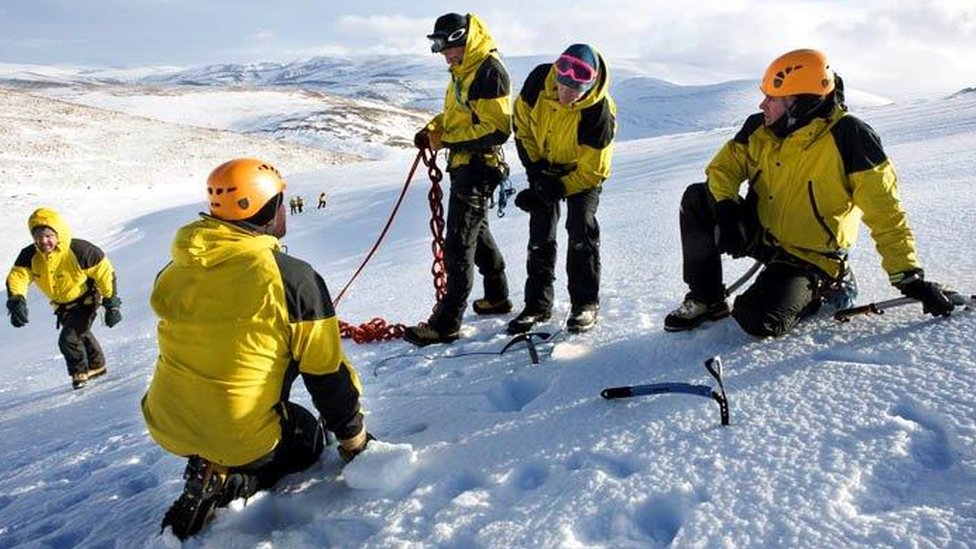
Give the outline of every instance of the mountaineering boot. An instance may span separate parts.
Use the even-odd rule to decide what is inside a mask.
[[[80,389],[86,386],[89,378],[88,374],[84,372],[73,374],[71,376],[73,389]]]
[[[170,526],[176,538],[183,540],[199,532],[212,517],[216,507],[226,505],[230,501],[223,493],[224,484],[227,477],[227,469],[197,456],[190,456],[184,474],[186,482],[182,493],[166,513],[161,524],[161,531]]]
[[[508,298],[494,302],[489,301],[486,297],[473,301],[472,308],[477,315],[490,315],[505,314],[511,312],[513,308],[512,302]]]
[[[718,320],[729,316],[730,312],[725,299],[711,303],[705,303],[689,296],[685,298],[682,304],[665,318],[664,327],[666,331],[684,331],[693,329],[707,320]]]
[[[459,331],[443,333],[422,322],[416,326],[406,328],[403,335],[404,340],[419,347],[439,343],[449,343],[457,340],[460,336]]]
[[[571,333],[582,333],[590,330],[596,323],[598,315],[599,306],[594,304],[577,307],[573,307],[570,316],[567,321],[567,330]]]
[[[514,319],[509,322],[507,332],[512,335],[516,335],[530,331],[534,325],[548,321],[551,317],[550,311],[540,312],[535,312],[525,309],[517,315]]]
[[[87,373],[88,380],[92,380],[105,374],[107,370],[105,365],[100,365],[93,368],[90,367]]]

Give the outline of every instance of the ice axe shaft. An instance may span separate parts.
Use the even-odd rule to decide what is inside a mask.
[[[908,297],[901,297],[883,301],[876,302],[837,311],[834,315],[834,319],[840,322],[849,322],[854,316],[875,314],[876,315],[884,314],[885,310],[919,302],[918,300]],[[944,295],[956,306],[972,307],[976,302],[976,295],[967,295],[951,291],[946,291]]]
[[[706,370],[715,380],[718,386],[718,391],[711,386],[678,382],[668,382],[638,385],[612,387],[604,389],[600,394],[603,398],[608,400],[638,396],[674,393],[687,394],[706,397],[714,400],[719,404],[720,410],[721,424],[726,427],[730,422],[727,396],[724,385],[721,357],[715,356],[705,361]]]

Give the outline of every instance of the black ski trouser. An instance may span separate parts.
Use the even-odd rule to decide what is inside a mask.
[[[299,405],[288,401],[278,404],[278,412],[281,418],[281,440],[271,453],[247,465],[230,468],[230,473],[240,473],[254,477],[257,482],[252,484],[255,490],[263,490],[272,487],[284,476],[306,470],[319,460],[324,448],[324,432],[321,422],[310,411]],[[242,493],[236,497],[248,497],[254,494]]]
[[[490,301],[497,302],[508,298],[509,292],[503,256],[490,231],[488,220],[488,203],[497,183],[497,179],[481,167],[467,165],[451,171],[451,185],[445,234],[444,256],[447,279],[445,296],[438,304],[428,322],[437,331],[443,333],[455,332],[460,329],[464,311],[474,284],[474,267],[476,266],[483,279],[484,297]]]
[[[566,197],[567,220],[565,225],[568,235],[566,268],[571,305],[574,309],[585,306],[599,304],[600,266],[600,229],[596,217],[601,189],[597,187]],[[557,249],[557,228],[560,217],[560,205],[558,200],[545,210],[532,212],[530,216],[528,253],[526,266],[527,276],[525,287],[525,310],[535,313],[551,312],[554,296],[553,287]]]
[[[749,254],[763,262],[765,266],[753,284],[734,301],[732,315],[743,330],[752,335],[760,337],[784,335],[792,329],[800,319],[819,310],[820,301],[816,290],[826,276],[816,267],[775,248],[763,243],[763,230],[750,197],[746,198],[743,209],[743,223],[749,243]],[[689,288],[689,297],[705,303],[712,303],[726,299],[720,253],[715,239],[716,221],[714,210],[715,202],[705,183],[696,183],[687,187],[682,198],[679,217],[683,257],[683,277]]]
[[[65,359],[69,375],[84,373],[91,369],[95,369],[105,365],[105,358],[100,345],[90,330],[97,316],[97,296],[93,293],[89,293],[74,302],[59,305],[55,313],[58,320],[58,325],[61,329],[58,342],[59,348]]]

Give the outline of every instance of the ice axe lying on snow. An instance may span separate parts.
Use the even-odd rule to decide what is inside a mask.
[[[849,308],[838,311],[834,314],[834,319],[840,322],[848,322],[855,316],[861,315],[882,314],[888,309],[921,302],[913,298],[905,297],[892,299]],[[976,295],[968,295],[953,291],[944,291],[945,296],[957,307],[964,307],[968,309],[976,308]]]
[[[716,380],[718,387],[717,391],[709,385],[700,385],[677,382],[667,382],[641,385],[613,387],[604,389],[600,394],[604,398],[609,400],[637,396],[676,393],[703,396],[715,400],[720,406],[721,425],[729,425],[729,413],[727,397],[724,386],[722,364],[720,356],[715,356],[704,361],[705,367],[709,374]]]

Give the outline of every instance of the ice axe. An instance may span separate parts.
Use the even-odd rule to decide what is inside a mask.
[[[674,393],[687,394],[701,396],[713,399],[719,404],[721,423],[725,427],[730,423],[727,395],[724,387],[722,363],[720,356],[715,356],[706,360],[704,364],[707,371],[717,382],[718,390],[708,385],[677,382],[668,382],[640,385],[611,387],[603,390],[600,394],[603,398],[608,400],[638,396]]]
[[[914,303],[920,303],[916,299],[908,297],[901,297],[892,299],[849,308],[838,311],[834,314],[834,319],[840,322],[849,322],[853,317],[861,315],[882,315],[886,310]],[[943,291],[944,294],[954,306],[972,309],[976,304],[976,295],[968,295],[953,291]]]

